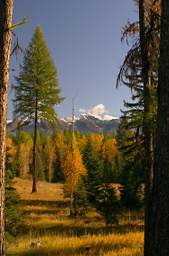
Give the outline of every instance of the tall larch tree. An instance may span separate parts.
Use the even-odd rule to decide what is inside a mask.
[[[11,42],[11,29],[12,25],[13,7],[13,0],[1,0],[0,3],[0,256],[5,255],[5,235],[4,212],[5,204],[4,206],[5,198],[5,165],[6,145],[6,127],[7,111],[8,93],[9,71],[10,56]]]
[[[34,122],[33,144],[32,165],[32,171],[33,179],[32,192],[36,192],[37,188],[36,183],[37,183],[36,162],[36,152],[37,130],[37,125],[39,120],[46,120],[52,122],[56,122],[56,113],[54,107],[57,104],[61,102],[60,91],[58,86],[57,73],[55,65],[43,36],[43,33],[40,27],[36,27],[33,37],[28,47],[25,51],[23,63],[20,67],[20,72],[16,79],[16,83],[15,90],[16,96],[14,100],[15,115],[19,121],[21,125],[24,125],[25,123]]]
[[[65,185],[65,192],[67,192],[70,196],[70,214],[73,215],[75,214],[74,203],[74,193],[76,190],[79,183],[81,177],[87,175],[87,171],[83,162],[81,154],[79,150],[77,142],[75,137],[73,135],[73,147],[71,144],[71,147],[67,147],[65,158],[62,164],[62,169],[66,180]]]
[[[161,7],[161,31],[160,54],[160,59],[158,87],[158,99],[157,122],[157,137],[155,157],[154,173],[155,175],[154,191],[153,198],[155,206],[155,233],[154,240],[152,241],[154,245],[154,249],[151,255],[156,256],[165,256],[169,255],[169,49],[169,0],[162,0]]]

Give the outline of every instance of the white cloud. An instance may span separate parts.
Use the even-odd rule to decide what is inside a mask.
[[[80,107],[79,112],[83,114],[84,113],[86,113],[86,110],[82,108],[81,109]]]
[[[99,104],[95,106],[89,111],[92,115],[96,115],[97,116],[98,115],[99,116],[104,114],[108,112],[107,111],[104,105],[103,104]]]
[[[109,114],[109,112],[103,104],[99,104],[92,107],[92,108],[88,110],[82,109],[79,110],[80,114],[85,115],[85,114],[90,115],[102,120],[109,120],[116,119],[116,118]]]
[[[110,115],[104,115],[104,120],[110,121],[108,120],[116,119],[116,118]]]

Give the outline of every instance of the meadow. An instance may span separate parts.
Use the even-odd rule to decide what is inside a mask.
[[[73,218],[69,216],[69,198],[64,198],[63,188],[63,184],[50,184],[46,182],[38,182],[38,192],[31,194],[31,181],[17,178],[15,179],[13,184],[21,196],[23,216],[25,220],[22,234],[17,237],[7,245],[7,255],[30,256],[52,255],[65,256],[80,256],[84,255],[93,256],[139,256],[143,255],[143,225],[142,214],[136,216],[136,213],[124,213],[121,218],[118,225],[106,226],[102,217],[93,209],[85,216]]]

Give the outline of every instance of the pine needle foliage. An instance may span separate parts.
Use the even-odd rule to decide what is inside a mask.
[[[30,122],[34,121],[33,145],[32,166],[33,184],[32,189],[32,193],[37,191],[36,185],[37,181],[36,161],[37,155],[36,157],[37,149],[36,151],[37,133],[37,125],[39,120],[45,120],[49,121],[53,123],[56,121],[56,113],[54,108],[56,104],[60,103],[62,99],[59,95],[60,94],[60,90],[58,86],[57,71],[53,60],[48,49],[45,41],[43,37],[43,33],[40,27],[36,27],[34,35],[28,47],[25,51],[23,63],[20,67],[20,72],[18,76],[19,77],[15,77],[16,81],[15,91],[14,108],[14,112],[15,116],[18,120],[19,125],[23,125]]]
[[[38,115],[38,119],[45,119],[51,121],[55,121],[56,117],[56,113],[53,107],[57,104],[60,103],[61,99],[59,95],[60,94],[60,90],[58,86],[57,71],[55,65],[43,36],[43,33],[40,27],[37,27],[34,34],[32,39],[28,47],[25,51],[23,63],[20,67],[20,72],[18,76],[19,77],[15,77],[16,81],[15,90],[16,96],[14,100],[15,113],[18,117],[19,121],[22,123],[34,121],[35,117],[35,109],[37,108]]]

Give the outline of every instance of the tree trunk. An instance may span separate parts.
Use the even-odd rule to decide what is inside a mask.
[[[7,111],[8,93],[9,71],[10,58],[11,40],[11,33],[10,29],[12,25],[13,5],[13,0],[1,0],[0,3],[0,256],[5,255],[5,235],[4,237],[5,229],[5,218],[4,214],[5,202],[5,165],[6,145],[6,127]]]
[[[71,192],[70,199],[70,216],[74,216],[74,194],[75,193]]]
[[[159,78],[158,87],[158,100],[157,123],[157,139],[155,157],[154,174],[155,172],[155,185],[153,198],[155,206],[155,227],[154,248],[153,256],[169,256],[169,0],[162,0],[161,28],[160,56]]]
[[[38,103],[37,99],[37,95],[36,94],[35,110],[34,128],[33,143],[33,150],[32,154],[33,152],[32,159],[32,174],[33,180],[32,189],[32,193],[37,192],[37,178],[36,163],[36,146],[37,134],[37,130],[38,114],[37,103]]]
[[[152,221],[153,223],[152,208],[152,198],[153,176],[153,161],[152,152],[153,154],[152,147],[152,134],[151,127],[149,123],[148,119],[150,112],[150,97],[151,99],[150,91],[148,86],[149,80],[149,69],[148,50],[145,31],[146,30],[145,25],[145,15],[144,0],[139,0],[139,14],[140,36],[141,57],[142,61],[142,78],[143,82],[144,104],[144,121],[143,125],[144,141],[144,150],[145,172],[145,228],[144,233],[145,231],[144,248],[144,254],[145,256],[149,256],[151,255],[152,247],[151,239],[153,230],[152,228],[153,226]]]

